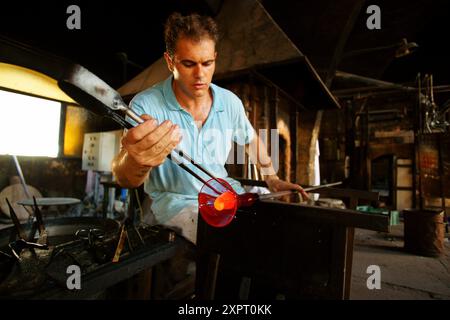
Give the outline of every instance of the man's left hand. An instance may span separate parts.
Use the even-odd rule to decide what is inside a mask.
[[[270,191],[273,192],[285,191],[290,190],[296,190],[300,192],[302,196],[303,199],[306,200],[310,199],[309,196],[300,185],[292,183],[282,180],[278,178],[268,178],[270,179],[266,179],[266,182]]]

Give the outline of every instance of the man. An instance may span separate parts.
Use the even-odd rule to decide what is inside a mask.
[[[177,146],[217,177],[226,179],[238,193],[244,193],[243,189],[238,182],[228,177],[224,165],[232,145],[232,140],[241,145],[246,144],[251,157],[260,169],[269,188],[272,192],[295,189],[306,195],[299,185],[280,180],[277,176],[267,151],[248,120],[242,103],[236,95],[211,83],[214,72],[217,53],[215,48],[218,37],[217,26],[212,19],[194,14],[186,16],[175,13],[168,18],[165,27],[166,51],[164,55],[168,67],[172,74],[168,79],[137,95],[131,102],[131,108],[146,120],[143,124],[127,131],[122,138],[122,149],[113,162],[113,172],[119,184],[125,187],[133,188],[145,183],[144,188],[152,199],[152,210],[158,223],[179,229],[181,234],[192,243],[196,243],[198,211],[197,197],[202,184],[172,161],[166,160],[166,156]],[[205,179],[209,179],[191,165],[194,170]],[[219,138],[217,133],[222,133]]]

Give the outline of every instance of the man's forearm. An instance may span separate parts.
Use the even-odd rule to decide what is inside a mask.
[[[141,185],[148,177],[152,168],[150,167],[141,166],[134,161],[128,155],[126,150],[122,149],[112,162],[112,171],[116,179],[117,183],[121,186],[125,188],[135,188]]]
[[[269,179],[278,179],[277,173],[273,165],[271,157],[268,155],[267,148],[259,136],[255,133],[254,139],[250,143],[247,150],[252,163],[256,164],[260,172],[263,176],[265,181]]]
[[[265,145],[261,139],[255,134],[254,138],[247,147],[247,151],[252,162],[255,163],[263,176],[266,183],[268,187],[271,192],[276,192],[288,190],[298,190],[301,194],[302,198],[309,199],[308,194],[304,191],[300,185],[286,181],[282,180],[277,176],[277,172],[272,162],[271,158],[268,154],[267,149]],[[279,155],[275,155],[276,157]]]

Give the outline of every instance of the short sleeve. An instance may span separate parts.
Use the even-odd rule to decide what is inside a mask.
[[[234,104],[235,115],[234,118],[233,135],[232,139],[239,145],[244,145],[250,143],[254,136],[254,129],[249,120],[245,112],[245,109],[240,99],[235,95]]]

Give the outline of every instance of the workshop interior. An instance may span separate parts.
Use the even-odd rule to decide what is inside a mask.
[[[449,239],[450,187],[450,60],[444,46],[450,27],[450,2],[441,0],[391,1],[273,0],[162,0],[150,10],[144,2],[70,2],[18,4],[8,0],[0,5],[0,299],[249,300],[260,301],[312,299],[339,300],[450,299],[450,248]],[[240,97],[251,125],[264,134],[268,150],[277,161],[278,178],[302,185],[309,199],[294,191],[271,193],[257,165],[243,152],[243,161],[229,161],[224,165],[230,177],[240,182],[247,192],[238,196],[224,179],[205,169],[188,151],[176,148],[165,161],[173,161],[204,185],[198,193],[199,209],[195,264],[167,291],[164,268],[185,244],[176,230],[158,223],[151,210],[152,200],[142,186],[128,189],[118,184],[112,172],[112,161],[119,152],[123,133],[145,121],[128,106],[135,95],[166,79],[170,74],[164,59],[163,24],[172,12],[205,14],[216,19],[220,32],[213,82]],[[238,146],[230,150],[229,160],[241,156]]]

